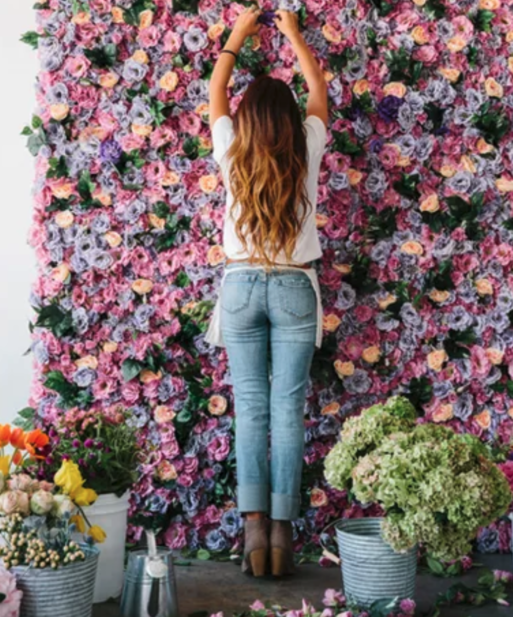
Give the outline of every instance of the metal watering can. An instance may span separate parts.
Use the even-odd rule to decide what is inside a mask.
[[[130,552],[121,601],[121,617],[178,617],[178,605],[172,553],[169,549],[162,547],[157,547],[154,533],[146,530],[146,535],[148,543],[148,552],[143,549]]]

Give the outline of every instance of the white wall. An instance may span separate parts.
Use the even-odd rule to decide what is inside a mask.
[[[36,52],[19,40],[22,33],[35,29],[35,13],[32,9],[33,0],[2,0],[2,17],[0,21],[0,257],[0,423],[10,422],[19,410],[27,405],[31,377],[32,355],[23,356],[30,343],[28,321],[32,313],[29,301],[30,286],[35,278],[35,261],[32,249],[26,244],[31,218],[32,203],[31,190],[33,179],[34,159],[25,146],[26,138],[19,134],[24,126],[30,122],[35,106],[34,82],[37,71]]]

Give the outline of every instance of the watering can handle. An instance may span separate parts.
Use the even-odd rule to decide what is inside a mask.
[[[338,519],[333,521],[326,526],[322,531],[320,537],[321,538],[320,543],[321,547],[323,550],[322,555],[337,565],[341,565],[341,559],[329,550],[325,545],[322,539],[323,534],[324,534],[332,527],[344,519]],[[334,538],[335,542],[337,541],[335,536]]]

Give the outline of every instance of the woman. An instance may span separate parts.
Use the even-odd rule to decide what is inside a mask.
[[[328,116],[326,83],[322,72],[299,32],[297,18],[293,13],[279,10],[273,22],[288,40],[297,57],[309,89],[306,120],[302,122],[299,108],[289,87],[281,80],[262,76],[249,85],[233,119],[230,115],[227,87],[237,55],[246,38],[259,32],[259,9],[251,8],[240,15],[213,71],[210,88],[210,118],[214,159],[219,163],[227,194],[223,239],[227,262],[219,297],[206,341],[226,347],[233,382],[236,422],[235,441],[239,510],[244,516],[245,545],[242,569],[260,577],[267,572],[269,558],[272,573],[277,576],[294,571],[291,522],[299,516],[301,472],[304,446],[304,418],[305,394],[315,345],[320,346],[322,334],[322,310],[316,273],[310,263],[322,256],[315,221],[318,173],[325,145]],[[270,456],[268,450],[269,428],[271,437]]]

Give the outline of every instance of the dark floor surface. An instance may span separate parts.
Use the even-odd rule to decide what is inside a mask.
[[[341,574],[339,568],[322,568],[313,564],[299,566],[297,575],[279,580],[267,579],[255,579],[242,574],[238,566],[232,563],[192,561],[190,566],[176,566],[180,617],[186,617],[191,613],[199,611],[207,611],[211,613],[223,611],[226,617],[246,609],[256,599],[275,602],[292,609],[299,609],[303,598],[312,602],[316,608],[322,608],[321,602],[325,588],[341,589]],[[434,602],[438,593],[444,591],[456,582],[462,582],[468,585],[474,584],[479,576],[480,568],[475,568],[461,577],[448,579],[438,578],[426,573],[420,573],[417,578],[416,602],[419,610],[426,611]],[[513,606],[507,607],[489,604],[481,607],[475,607],[464,605],[443,609],[441,617],[513,617]],[[513,559],[511,555],[477,555],[474,560],[491,569],[513,570]],[[119,605],[114,601],[94,606],[93,617],[120,617]],[[513,593],[510,593],[509,601],[513,604]]]

